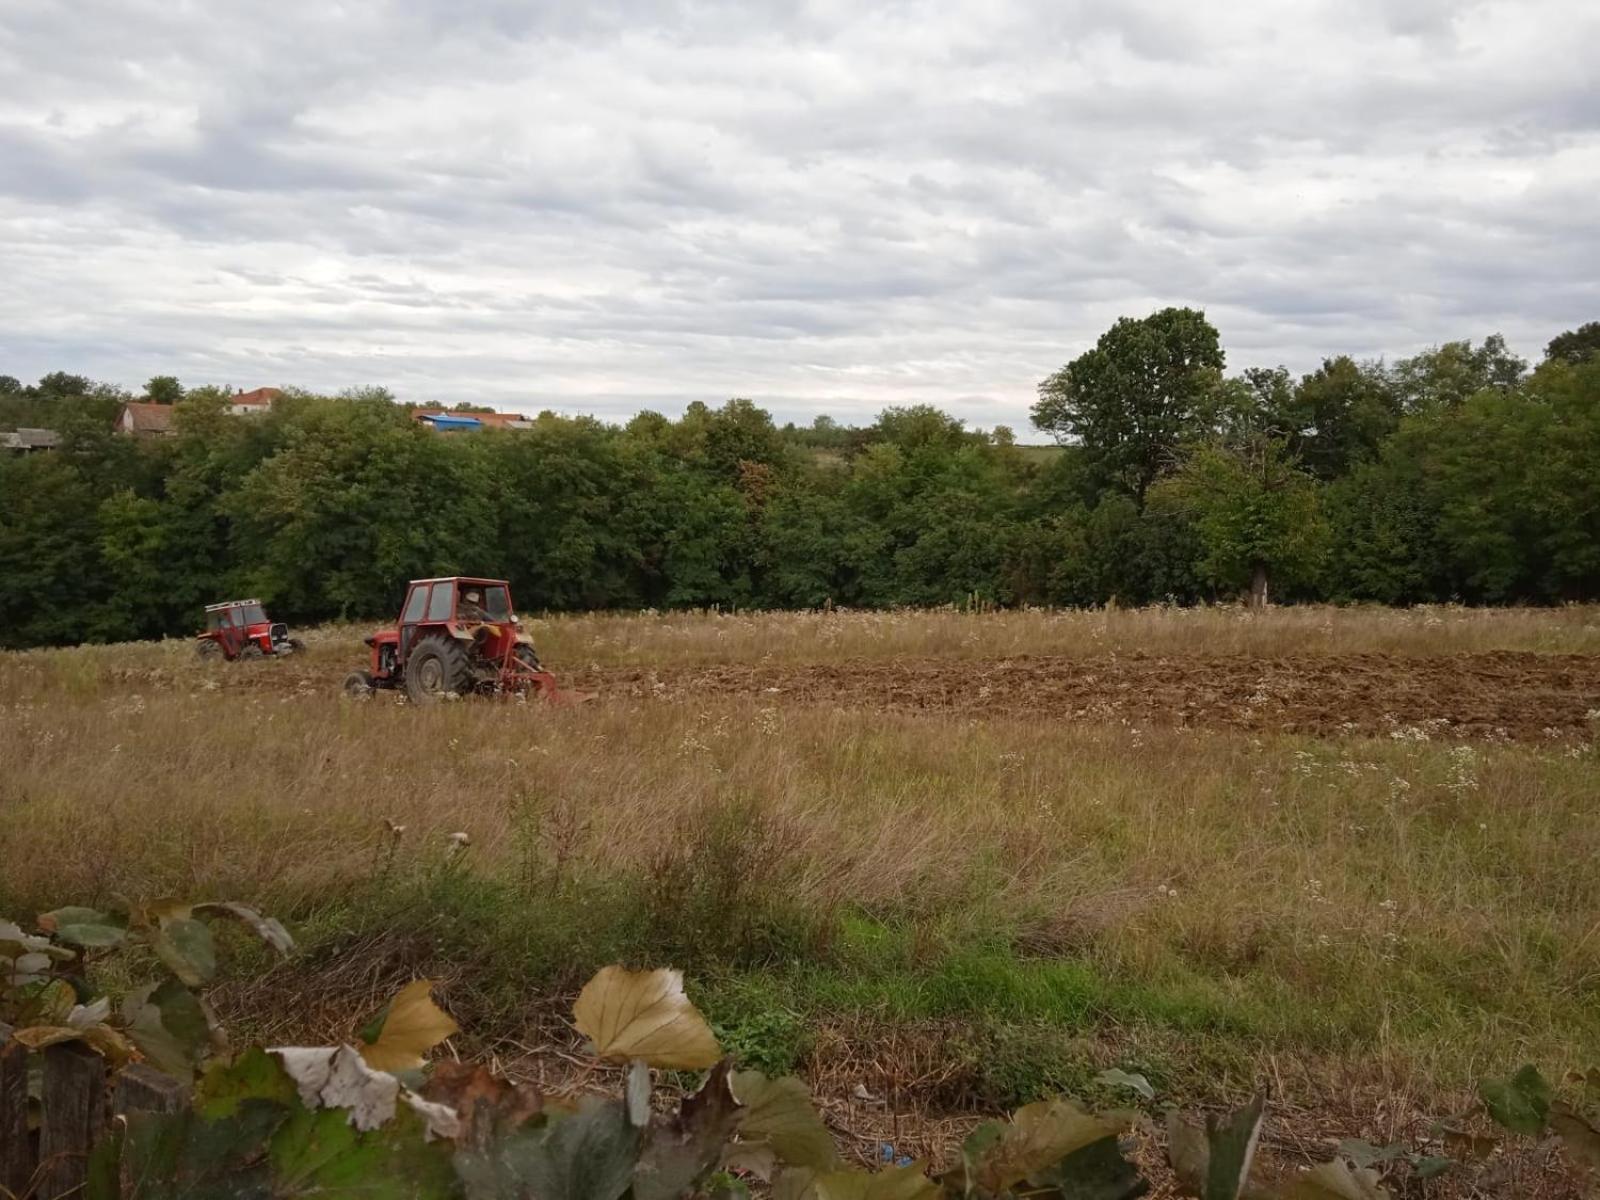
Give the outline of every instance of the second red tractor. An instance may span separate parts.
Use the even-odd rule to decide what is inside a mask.
[[[464,577],[412,580],[397,623],[364,639],[371,650],[369,667],[348,676],[343,689],[352,696],[368,696],[376,688],[404,689],[412,703],[431,703],[448,697],[476,694],[535,694],[551,700],[581,699],[559,691],[554,677],[542,668],[529,635],[521,630],[506,581]]]

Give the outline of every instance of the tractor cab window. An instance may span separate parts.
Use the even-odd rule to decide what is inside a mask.
[[[262,606],[257,604],[243,606],[234,610],[239,622],[246,625],[266,622],[267,618]]]
[[[441,621],[448,620],[451,616],[453,596],[453,590],[451,585],[447,583],[435,584],[432,589],[427,612],[427,620],[432,621]]]
[[[233,626],[239,628],[243,628],[247,623],[243,609],[236,607],[227,610],[227,615],[229,623]]]
[[[422,620],[426,610],[429,588],[426,584],[413,587],[408,597],[402,617],[402,623],[415,623]]]
[[[208,631],[217,631],[223,627],[225,619],[225,612],[221,610],[215,610],[206,612],[206,626]]]
[[[488,586],[479,588],[467,589],[474,592],[479,596],[478,605],[487,620],[495,622],[504,622],[510,619],[511,614],[507,587],[502,586]]]

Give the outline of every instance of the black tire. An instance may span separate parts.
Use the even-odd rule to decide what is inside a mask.
[[[516,659],[530,670],[540,672],[544,670],[533,647],[527,644],[518,644],[514,652]]]
[[[370,673],[364,670],[359,670],[351,673],[346,677],[342,686],[344,694],[353,699],[369,699],[375,690]]]
[[[289,638],[286,643],[290,651],[297,653],[303,652],[305,648],[304,644],[300,639],[294,638]]]
[[[221,646],[215,639],[197,639],[196,648],[197,657],[203,661],[212,661],[223,656],[223,650]]]
[[[432,704],[451,693],[460,694],[467,689],[470,677],[466,652],[453,638],[430,636],[422,639],[413,647],[405,667],[405,685],[408,696],[414,704]]]
[[[264,658],[264,653],[259,645],[251,641],[243,647],[240,652],[238,658],[248,660],[255,660]]]

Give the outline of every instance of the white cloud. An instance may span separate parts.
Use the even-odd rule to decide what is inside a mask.
[[[1173,302],[1204,306],[1221,329],[1233,365],[1313,366],[1322,353],[1405,354],[1433,341],[1500,331],[1530,356],[1554,333],[1600,314],[1600,233],[1590,211],[1600,172],[1600,97],[1590,83],[1600,12],[1583,0],[1465,5],[1443,0],[1164,4],[1090,0],[967,0],[879,5],[612,0],[538,7],[504,0],[226,6],[152,0],[10,0],[0,12],[0,371],[27,377],[62,368],[133,385],[160,371],[197,383],[386,384],[404,396],[622,415],[747,394],[787,418],[823,411],[859,420],[887,403],[939,402],[978,424],[1024,424],[1035,384],[1118,317]]]

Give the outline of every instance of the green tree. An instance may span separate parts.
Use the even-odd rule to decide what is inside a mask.
[[[1202,433],[1220,383],[1225,360],[1217,331],[1199,310],[1169,307],[1140,320],[1121,318],[1092,348],[1041,383],[1032,413],[1034,424],[1064,443],[1080,444],[1100,486],[1116,486],[1131,495],[1142,509],[1148,487],[1176,462],[1180,446]]]
[[[1490,388],[1502,391],[1515,389],[1527,372],[1527,362],[1510,353],[1502,336],[1493,333],[1477,348],[1469,341],[1448,342],[1397,362],[1391,373],[1392,383],[1404,412],[1420,412],[1435,408],[1459,406],[1477,392]]]
[[[1600,321],[1591,321],[1573,330],[1567,331],[1552,339],[1545,349],[1546,360],[1561,360],[1574,365],[1590,361],[1600,356]]]
[[[1316,482],[1297,465],[1283,439],[1262,435],[1235,447],[1216,442],[1195,448],[1180,471],[1161,484],[1151,503],[1155,511],[1188,515],[1194,521],[1204,552],[1199,564],[1201,572],[1218,587],[1242,590],[1248,588],[1252,607],[1267,605],[1273,580],[1280,587],[1312,580],[1327,550],[1327,531]]]
[[[170,405],[175,404],[184,397],[184,390],[177,377],[169,375],[159,375],[151,378],[145,385],[145,399],[150,402]]]

